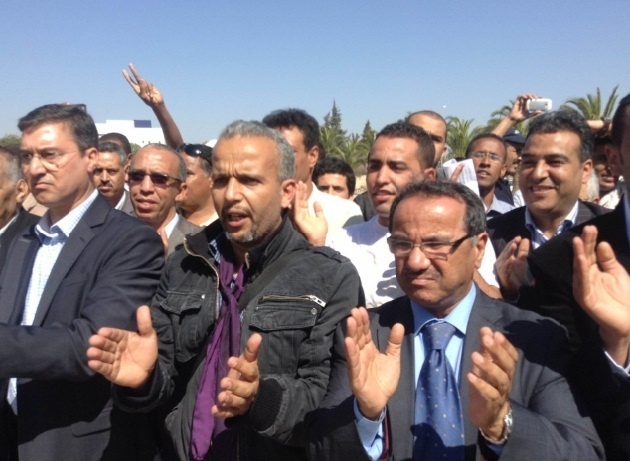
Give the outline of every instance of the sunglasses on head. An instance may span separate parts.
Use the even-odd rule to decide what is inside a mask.
[[[142,182],[146,176],[149,176],[153,184],[157,186],[165,186],[169,185],[169,181],[180,183],[183,181],[181,180],[170,176],[166,174],[153,172],[150,173],[142,170],[132,170],[128,172],[128,177],[130,182]]]
[[[210,162],[212,161],[212,148],[208,146],[200,144],[182,144],[175,150],[179,153],[183,152],[192,157],[199,157]]]

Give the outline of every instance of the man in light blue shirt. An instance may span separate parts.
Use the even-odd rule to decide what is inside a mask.
[[[163,249],[158,234],[138,220],[112,208],[93,186],[90,175],[96,161],[98,136],[93,120],[80,105],[51,104],[35,109],[21,119],[18,126],[22,132],[20,155],[22,171],[36,200],[49,209],[35,226],[22,232],[12,241],[7,258],[8,264],[0,275],[0,396],[0,459],[14,461],[76,459],[88,460],[153,459],[156,449],[148,419],[141,416],[123,416],[113,406],[109,382],[88,369],[85,353],[88,338],[103,326],[115,324],[120,328],[135,328],[134,313],[137,306],[150,300],[156,288],[163,263]]]
[[[412,183],[395,201],[391,210],[389,246],[396,259],[396,277],[406,295],[368,313],[363,309],[354,309],[347,323],[345,345],[338,344],[326,400],[310,419],[309,455],[313,459],[427,459],[426,450],[440,449],[445,459],[474,459],[480,456],[489,459],[602,459],[603,451],[590,419],[579,412],[562,372],[565,365],[566,338],[562,329],[554,322],[485,296],[472,282],[473,272],[480,263],[487,240],[484,206],[476,195],[459,183]],[[432,375],[444,376],[445,384],[454,380],[456,388],[443,390],[429,386]],[[451,330],[444,346],[436,346],[435,331]],[[424,442],[435,437],[434,430],[439,436],[433,447]],[[441,410],[439,414],[428,408],[434,405]],[[456,404],[443,405],[447,397]]]

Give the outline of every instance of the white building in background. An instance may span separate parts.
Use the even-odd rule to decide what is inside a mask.
[[[129,139],[130,143],[134,143],[143,146],[150,143],[158,143],[165,144],[165,139],[161,127],[153,128],[150,120],[106,120],[105,123],[95,123],[99,136],[112,132],[120,133],[124,135]]]

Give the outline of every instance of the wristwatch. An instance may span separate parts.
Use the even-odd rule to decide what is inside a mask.
[[[479,431],[482,436],[483,436],[486,441],[492,444],[497,445],[502,445],[506,443],[512,431],[513,423],[513,416],[512,407],[510,407],[503,419],[504,424],[504,428],[501,439],[497,441],[493,440],[486,436],[486,435],[480,428]]]

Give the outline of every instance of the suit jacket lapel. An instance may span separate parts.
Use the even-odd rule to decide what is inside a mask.
[[[479,330],[484,326],[489,326],[494,332],[497,323],[501,317],[501,312],[498,307],[492,306],[493,301],[488,297],[477,287],[477,293],[470,316],[465,337],[459,383],[460,399],[461,399],[464,423],[464,433],[466,446],[476,446],[478,432],[478,428],[472,423],[468,414],[470,387],[465,375],[472,370],[471,354],[480,349]]]
[[[405,329],[405,333],[401,350],[401,370],[399,384],[394,394],[388,403],[388,413],[393,416],[389,417],[392,446],[396,451],[408,445],[413,446],[413,436],[411,429],[414,423],[415,413],[415,389],[414,344],[413,317],[408,297],[398,298],[390,308],[389,313],[394,314],[395,322],[388,322],[390,315],[380,317],[383,325],[376,325],[377,344],[380,351],[385,351],[392,325],[397,322],[402,323]]]
[[[39,241],[31,228],[22,235],[16,238],[14,243],[8,256],[7,261],[22,261],[21,267],[11,270],[6,270],[2,282],[0,297],[0,323],[15,325],[20,323],[24,305],[24,301],[33,264],[39,245]]]
[[[61,283],[68,274],[70,270],[85,248],[95,235],[92,228],[103,223],[110,208],[109,204],[99,195],[94,202],[88,209],[82,218],[71,233],[56,261],[46,285],[39,303],[36,315],[33,322],[34,327],[42,324]]]

